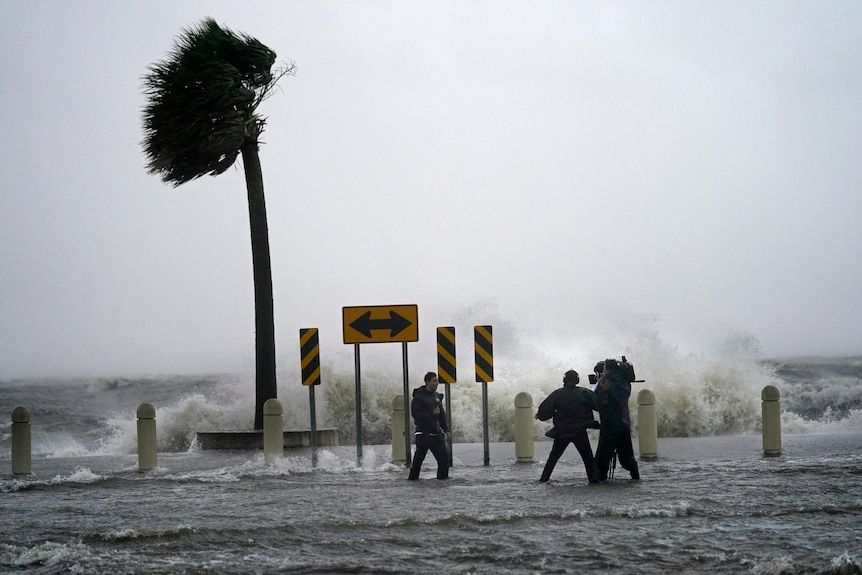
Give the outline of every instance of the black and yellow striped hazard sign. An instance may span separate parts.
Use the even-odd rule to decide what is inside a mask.
[[[438,378],[440,383],[449,384],[453,384],[457,382],[456,369],[456,360],[455,327],[437,327],[437,364]]]
[[[489,325],[485,326],[474,326],[476,382],[493,382],[493,343],[492,326]]]
[[[300,330],[301,372],[303,386],[320,385],[321,381],[319,337],[317,328],[305,328]]]

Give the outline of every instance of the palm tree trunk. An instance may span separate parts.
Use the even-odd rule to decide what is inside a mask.
[[[263,180],[259,157],[257,139],[247,138],[241,148],[247,188],[252,251],[255,300],[255,326],[256,390],[254,429],[258,430],[263,429],[263,405],[267,399],[277,398],[274,314],[271,264]]]

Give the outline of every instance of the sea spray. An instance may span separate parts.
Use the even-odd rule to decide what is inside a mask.
[[[634,347],[624,350],[644,383],[634,383],[630,405],[636,430],[636,397],[639,390],[647,387],[655,393],[659,437],[692,436],[760,432],[760,393],[765,385],[777,385],[783,392],[784,423],[792,433],[862,430],[862,413],[858,410],[825,410],[821,420],[809,421],[787,410],[794,404],[793,386],[777,376],[775,366],[747,350],[734,354],[725,352],[718,356],[683,354],[668,345],[649,345],[642,351]],[[182,451],[190,449],[197,431],[252,428],[253,378],[224,377],[195,392],[157,408],[160,451]],[[489,441],[496,442],[514,441],[514,396],[523,391],[531,394],[536,405],[553,390],[561,386],[562,374],[574,366],[584,382],[595,361],[574,361],[547,353],[531,357],[501,358],[496,361],[495,381],[488,383]],[[383,369],[379,366],[362,372],[362,425],[364,445],[387,444],[391,441],[391,400],[403,392],[403,373],[399,368]],[[317,427],[338,429],[342,445],[355,444],[355,372],[342,366],[323,365],[323,384],[316,388]],[[483,442],[482,385],[467,377],[449,387],[454,442]],[[279,396],[285,408],[285,428],[309,429],[308,388],[289,384],[289,377],[281,377]],[[117,431],[108,434],[99,452],[134,453],[134,419],[124,412],[109,419],[109,427]],[[421,385],[422,370],[415,370],[407,393]],[[550,424],[535,422],[535,438],[540,440]],[[583,356],[604,360],[603,354],[591,353]],[[441,385],[438,391],[445,392],[448,387]]]
[[[633,383],[630,404],[633,428],[637,430],[636,399],[639,390],[649,389],[655,393],[658,433],[659,437],[710,435],[759,431],[760,393],[764,385],[780,383],[771,367],[762,363],[758,340],[749,334],[733,332],[726,334],[710,353],[686,353],[662,336],[656,325],[657,318],[626,316],[610,318],[609,323],[593,330],[585,337],[571,336],[572,344],[560,339],[540,341],[535,344],[545,351],[545,359],[554,363],[560,378],[564,368],[571,367],[580,372],[582,383],[598,362],[606,358],[626,356],[634,365],[639,382]],[[551,389],[543,388],[547,395]],[[554,386],[560,386],[558,378]]]
[[[656,375],[653,384],[648,386],[656,395],[656,407],[659,437],[680,436],[695,436],[751,432],[758,430],[760,415],[758,382],[771,381],[769,374],[751,365],[747,370],[735,365],[689,361],[685,369]]]
[[[211,395],[205,392],[196,392],[164,405],[156,406],[156,420],[158,451],[163,452],[175,452],[188,450],[196,438],[196,433],[202,431],[252,429],[253,421],[253,398],[239,397],[225,400],[224,395],[215,389]],[[96,454],[135,453],[137,448],[136,419],[125,410],[112,413],[106,420],[107,433],[99,444]]]
[[[785,392],[783,398],[787,408],[808,420],[824,420],[833,422],[848,417],[853,410],[862,409],[862,358],[799,358],[798,359],[770,362],[774,367],[776,375],[781,378]]]
[[[514,397],[521,392],[530,393],[536,405],[560,385],[563,372],[574,367],[585,382],[596,361],[625,354],[644,383],[635,383],[630,404],[636,429],[636,395],[644,387],[655,392],[659,437],[752,433],[760,432],[760,393],[765,385],[775,385],[781,393],[782,426],[785,433],[850,433],[862,431],[862,358],[763,360],[751,340],[736,338],[713,354],[685,354],[656,334],[645,331],[628,347],[613,347],[620,342],[602,343],[595,339],[575,344],[562,339],[513,344],[495,360],[495,381],[487,384],[489,398],[489,441],[514,441]],[[0,430],[0,459],[10,458],[9,415],[16,405],[27,405],[32,417],[33,456],[37,458],[136,453],[136,408],[144,400],[155,405],[160,452],[194,451],[197,431],[252,429],[255,378],[251,372],[238,375],[150,376],[133,379],[61,379],[0,382],[0,409],[7,414]],[[388,444],[391,436],[391,400],[403,391],[403,375],[397,358],[387,358],[389,367],[378,365],[362,369],[363,442],[367,445]],[[316,387],[317,427],[338,429],[343,446],[355,443],[355,371],[343,363],[323,365],[322,385]],[[455,442],[479,442],[483,441],[482,386],[473,380],[472,368],[462,352],[459,358],[460,381],[449,387],[453,436]],[[289,368],[279,374],[279,398],[285,407],[285,428],[308,429],[310,425],[308,391]],[[414,360],[409,383],[409,394],[421,384],[428,362]],[[534,428],[535,438],[540,440],[550,424],[536,421]]]

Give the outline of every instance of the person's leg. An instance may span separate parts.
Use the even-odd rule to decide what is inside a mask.
[[[408,478],[410,480],[418,480],[422,464],[429,448],[429,444],[425,434],[420,434],[415,436],[416,438],[416,451],[413,457],[411,467]]]
[[[639,470],[637,461],[634,455],[633,446],[631,438],[631,432],[629,428],[625,428],[620,434],[617,444],[617,450],[618,456],[621,466],[630,472],[632,479],[639,480]]]
[[[588,478],[590,483],[597,483],[599,480],[595,461],[592,450],[586,430],[582,430],[576,434],[573,442],[583,461]]]
[[[569,443],[569,439],[565,439],[555,438],[553,444],[552,448],[547,460],[546,465],[541,475],[540,482],[547,482],[549,479],[557,462],[562,455]]]
[[[608,477],[608,473],[613,452],[615,447],[611,428],[603,422],[600,432],[599,440],[595,455],[595,464],[599,481],[606,481]]]
[[[437,462],[437,479],[448,479],[449,463],[449,457],[444,434],[438,434],[434,439],[430,447],[430,449]]]

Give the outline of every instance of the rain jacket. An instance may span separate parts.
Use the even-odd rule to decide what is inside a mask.
[[[551,393],[540,405],[537,411],[536,418],[543,421],[553,418],[553,428],[546,433],[547,437],[558,438],[573,437],[576,432],[589,428],[597,428],[598,425],[593,416],[593,410],[598,410],[597,395],[590,390],[582,387],[572,386],[565,386]]]
[[[425,386],[421,386],[413,391],[413,397],[411,405],[411,411],[415,426],[416,433],[423,433],[434,434],[449,431],[446,415],[442,404],[443,394],[428,390]],[[433,411],[438,406],[440,410],[439,415],[434,415]]]
[[[596,389],[599,399],[599,408],[602,424],[630,426],[630,419],[629,400],[631,393],[631,384],[626,378],[621,369],[612,369],[604,374],[597,383]]]

